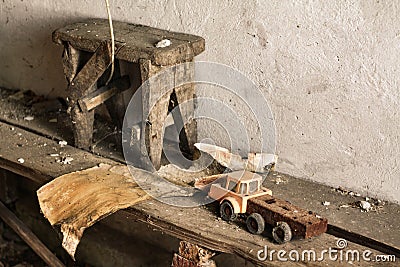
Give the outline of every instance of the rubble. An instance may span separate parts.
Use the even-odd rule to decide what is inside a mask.
[[[168,39],[164,39],[160,41],[155,45],[157,48],[162,48],[167,47],[171,45],[171,41]]]
[[[365,201],[360,201],[359,203],[359,207],[360,206],[362,210],[367,211],[367,212],[370,211],[371,207],[371,204],[369,202]]]
[[[65,165],[67,164],[71,164],[71,163],[74,159],[71,157],[66,156],[68,157],[64,157],[62,158],[57,160],[57,162],[62,163]]]
[[[62,147],[66,146],[68,143],[65,141],[59,141],[58,144]]]
[[[34,117],[32,116],[28,116],[24,117],[24,120],[29,121],[35,120],[34,119]]]
[[[196,143],[194,144],[197,149],[210,155],[218,162],[223,166],[228,168],[233,171],[244,170],[255,172],[264,173],[270,171],[273,167],[277,161],[277,156],[273,154],[265,153],[254,153],[252,152],[248,153],[248,158],[242,158],[239,154],[231,153],[228,149],[213,145],[204,143]]]

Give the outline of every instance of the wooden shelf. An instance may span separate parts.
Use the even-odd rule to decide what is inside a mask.
[[[212,205],[208,207],[184,208],[166,205],[155,200],[148,200],[128,209],[119,211],[104,221],[112,228],[118,227],[121,231],[129,231],[129,221],[139,221],[149,225],[154,228],[176,237],[216,251],[235,254],[250,261],[261,265],[280,266],[282,262],[276,261],[261,261],[257,259],[257,252],[267,244],[269,250],[298,250],[315,249],[317,253],[324,249],[336,246],[337,237],[330,234],[325,234],[309,240],[296,240],[283,245],[274,244],[268,237],[255,236],[247,232],[241,224],[228,223],[219,219]],[[0,167],[25,177],[41,185],[60,175],[92,167],[100,163],[116,164],[114,160],[96,155],[70,146],[60,147],[57,137],[52,140],[37,133],[42,132],[49,137],[52,131],[46,126],[39,126],[17,118],[12,120],[3,109],[0,118]],[[398,205],[388,204],[383,207],[383,211],[376,213],[361,213],[359,209],[338,209],[338,204],[350,203],[355,198],[348,196],[343,196],[328,187],[301,180],[278,173],[271,173],[266,181],[266,185],[271,188],[276,195],[295,204],[314,211],[328,218],[331,227],[335,227],[345,233],[357,233],[361,240],[374,240],[379,244],[387,246],[388,252],[398,253],[400,239],[399,234],[399,227],[400,209]],[[64,164],[57,162],[50,156],[55,153],[71,156],[74,160],[69,164]],[[357,249],[361,251],[369,249],[375,254],[384,254],[381,247],[377,247],[381,252],[349,241],[347,249]],[[312,266],[317,263],[292,262],[292,266]],[[277,185],[273,182],[279,174],[287,183]],[[371,266],[368,262],[353,262],[353,266]],[[325,261],[330,266],[338,266],[343,263]],[[331,202],[331,206],[326,207],[320,204],[325,200]],[[20,157],[24,159],[24,163],[19,162]],[[384,266],[393,266],[385,262]],[[374,231],[378,226],[380,231]],[[378,262],[373,266],[380,266]]]

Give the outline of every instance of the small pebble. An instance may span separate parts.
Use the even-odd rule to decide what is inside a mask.
[[[365,201],[360,201],[360,206],[363,210],[368,211],[371,209],[371,204],[369,202]]]
[[[171,41],[168,39],[164,39],[160,41],[156,44],[157,49],[158,48],[162,48],[167,47],[171,45]]]
[[[65,141],[59,141],[58,144],[62,147],[66,146],[68,143]]]
[[[65,157],[62,161],[62,162],[64,165],[68,164],[72,164],[71,163],[74,159],[71,157]]]
[[[29,121],[35,120],[34,119],[34,117],[32,116],[28,116],[24,117],[24,120]]]
[[[18,162],[22,164],[26,161],[22,158],[18,158]]]
[[[331,203],[329,201],[325,201],[321,203],[325,206],[329,206]]]

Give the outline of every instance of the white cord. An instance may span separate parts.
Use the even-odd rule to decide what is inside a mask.
[[[115,46],[114,33],[113,28],[111,15],[109,3],[109,0],[105,0],[108,16],[109,25],[111,38],[111,42],[112,48],[111,46],[112,51],[111,56],[111,70],[110,75],[106,83],[106,85],[110,82],[114,73],[114,64],[115,50]]]

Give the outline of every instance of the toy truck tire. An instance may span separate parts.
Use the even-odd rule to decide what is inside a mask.
[[[252,214],[248,216],[246,220],[246,224],[247,228],[250,233],[259,235],[260,234],[264,232],[265,226],[265,222],[262,216],[258,213],[252,213]]]
[[[233,206],[229,201],[225,200],[220,204],[220,215],[223,220],[228,221],[233,221],[237,219],[238,214],[234,212],[234,208]]]
[[[277,222],[276,226],[273,228],[272,232],[272,236],[275,241],[279,244],[282,244],[287,242],[291,240],[292,238],[292,233],[289,225],[285,222]]]

